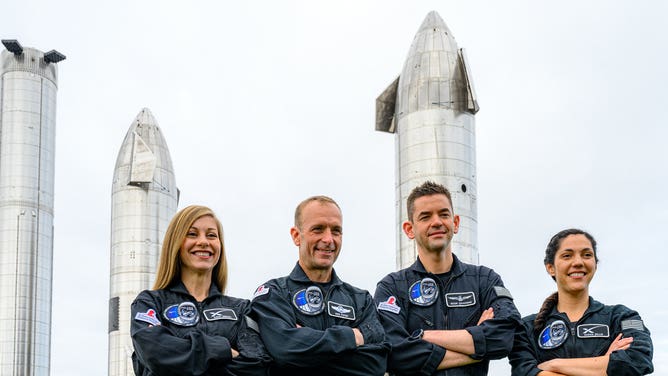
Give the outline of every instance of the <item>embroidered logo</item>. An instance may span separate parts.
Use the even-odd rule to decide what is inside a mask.
[[[628,319],[630,320],[624,320],[621,322],[621,326],[622,330],[627,330],[632,329],[644,331],[644,327],[643,322],[642,320]]]
[[[167,308],[164,312],[163,316],[169,321],[177,325],[182,326],[192,326],[196,325],[199,321],[199,315],[196,307],[194,303],[190,302],[183,302],[177,305],[172,305]]]
[[[580,338],[607,338],[610,336],[609,329],[608,325],[604,324],[582,324],[577,327],[577,336]]]
[[[445,294],[446,302],[447,307],[464,307],[471,306],[476,304],[475,294],[472,292],[463,292],[461,293],[451,293]]]
[[[150,324],[154,326],[162,324],[156,316],[156,311],[153,309],[148,309],[147,312],[138,312],[135,316],[135,320],[142,321]]]
[[[260,285],[256,290],[253,295],[253,299],[255,299],[257,297],[268,294],[270,289],[264,285]]]
[[[355,320],[355,312],[352,306],[345,305],[340,303],[338,303],[331,301],[327,301],[328,310],[328,314],[333,317],[341,318],[351,320]]]
[[[306,289],[299,290],[293,297],[293,305],[301,312],[308,315],[317,315],[323,312],[324,310],[323,294],[321,290],[318,286],[311,286]]]
[[[390,296],[387,300],[378,304],[378,310],[382,310],[390,312],[397,314],[399,314],[401,307],[398,306],[396,302],[396,298],[394,296]]]
[[[408,293],[410,302],[414,304],[420,306],[429,306],[433,304],[438,297],[438,287],[436,283],[433,279],[429,278],[424,278],[423,280],[417,281],[410,286]]]
[[[213,309],[208,309],[203,311],[205,317],[207,321],[226,320],[231,320],[235,321],[238,319],[236,314],[234,310],[227,308],[217,308]]]
[[[561,319],[553,322],[549,325],[543,329],[538,338],[538,344],[541,349],[553,349],[563,344],[566,340],[568,336],[568,331],[565,323]]]

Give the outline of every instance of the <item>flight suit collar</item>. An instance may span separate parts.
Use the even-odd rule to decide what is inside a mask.
[[[464,273],[464,269],[462,263],[455,254],[452,254],[453,258],[453,262],[450,271],[452,277],[458,276]],[[418,273],[419,274],[432,274],[427,271],[418,256],[414,264],[410,265],[409,269]]]
[[[167,290],[172,292],[189,296],[192,296],[188,291],[182,281],[178,279],[168,286]],[[212,282],[210,287],[208,296],[204,299],[207,300],[216,296],[220,296],[223,294],[219,290],[216,284]]]
[[[290,279],[296,282],[303,283],[313,283],[308,277],[305,273],[297,261],[295,266],[289,276],[289,280]],[[342,284],[342,281],[338,277],[334,269],[332,269],[331,283],[333,286]]]

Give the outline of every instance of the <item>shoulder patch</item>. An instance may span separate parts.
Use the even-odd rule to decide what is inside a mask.
[[[253,330],[258,333],[260,332],[259,327],[259,326],[255,320],[254,320],[250,317],[246,315],[244,315],[247,327]]]
[[[269,293],[270,288],[265,286],[266,285],[260,285],[256,290],[253,295],[253,299],[254,299],[260,296],[265,295]]]
[[[395,296],[390,296],[386,301],[382,302],[379,303],[377,309],[380,310],[387,311],[398,315],[401,309],[402,308],[397,305]]]
[[[621,326],[622,330],[627,330],[632,329],[644,331],[644,327],[643,322],[642,320],[628,319],[630,320],[624,320],[621,322]]]
[[[494,286],[494,289],[498,297],[507,297],[511,299],[513,299],[513,298],[509,290],[504,287],[500,286]]]
[[[135,320],[142,321],[150,324],[154,326],[158,325],[162,325],[161,324],[160,320],[156,317],[156,311],[153,309],[148,309],[147,312],[138,312],[135,316]]]

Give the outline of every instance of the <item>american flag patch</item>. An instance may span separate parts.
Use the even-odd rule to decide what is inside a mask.
[[[621,322],[621,326],[622,330],[636,329],[637,330],[644,330],[644,328],[642,320],[624,320]]]

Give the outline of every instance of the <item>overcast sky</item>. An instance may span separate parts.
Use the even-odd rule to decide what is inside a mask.
[[[665,144],[668,137],[668,34],[665,30],[668,3],[657,1],[406,1],[384,0],[196,2],[146,1],[1,1],[0,36],[45,51],[56,48],[68,57],[59,66],[57,126],[51,375],[105,375],[107,367],[107,322],[109,290],[110,196],[114,163],[125,134],[140,109],[147,106],[156,117],[170,150],[181,195],[179,208],[198,203],[213,207],[223,222],[231,273],[228,294],[249,299],[258,284],[289,272],[298,256],[288,234],[295,205],[314,193],[330,195],[343,207],[345,243],[335,269],[343,279],[373,292],[376,282],[395,268],[394,135],[374,131],[375,98],[398,76],[416,31],[429,11],[437,10],[468,55],[481,109],[476,116],[480,261],[500,273],[523,315],[533,313],[556,287],[544,270],[541,260],[549,237],[565,227],[582,227],[598,238],[600,263],[590,293],[605,304],[622,303],[639,311],[653,334],[656,375],[668,374],[668,291],[665,274],[668,259],[664,237],[668,220],[668,155]],[[509,374],[506,359],[493,365],[496,374]]]

